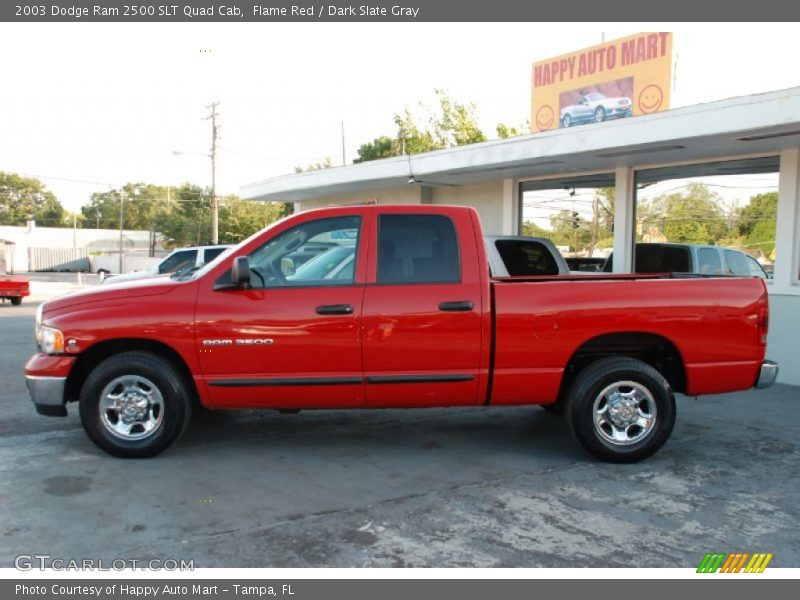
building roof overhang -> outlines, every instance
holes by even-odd
[[[465,185],[507,179],[527,179],[612,170],[616,168],[716,160],[724,158],[777,154],[783,149],[800,147],[800,87],[700,104],[659,113],[525,135],[416,155],[398,157],[272,178],[242,186],[241,194],[244,199],[293,202],[366,191],[401,187],[410,183],[426,185]]]

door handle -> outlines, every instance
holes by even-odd
[[[354,311],[354,306],[347,304],[337,304],[333,305],[321,305],[316,307],[315,312],[320,315],[339,315],[352,314]]]
[[[439,304],[439,311],[462,312],[469,311],[473,310],[474,306],[473,302],[467,300],[463,301],[453,301],[443,302]]]

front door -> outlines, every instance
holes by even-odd
[[[196,312],[196,342],[208,395],[214,406],[231,408],[256,407],[288,408],[361,406],[364,402],[361,349],[361,321],[365,272],[363,267],[366,249],[361,242],[365,230],[363,214],[354,209],[341,215],[309,221],[287,229],[249,253],[251,272],[251,289],[217,289],[223,281],[209,282],[209,289],[200,290]],[[218,279],[230,278],[230,270]]]

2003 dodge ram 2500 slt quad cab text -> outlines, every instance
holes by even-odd
[[[149,457],[166,449],[184,430],[195,402],[210,409],[305,409],[541,405],[564,411],[577,440],[593,455],[607,461],[634,462],[654,454],[669,438],[675,419],[674,391],[697,396],[771,385],[778,365],[764,360],[768,322],[768,302],[764,282],[756,278],[676,278],[666,275],[491,277],[478,214],[471,208],[439,206],[355,206],[315,210],[287,217],[241,243],[193,273],[101,286],[49,300],[39,307],[35,326],[39,350],[25,365],[28,389],[39,414],[65,415],[67,404],[77,400],[83,427],[101,449],[121,457]]]

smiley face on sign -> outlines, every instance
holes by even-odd
[[[539,108],[536,114],[535,123],[537,131],[545,131],[551,128],[555,120],[555,114],[553,108],[549,105],[544,105]]]
[[[638,105],[639,111],[643,114],[647,114],[657,112],[660,108],[664,99],[664,95],[661,87],[655,84],[649,84],[642,89],[638,98]]]

